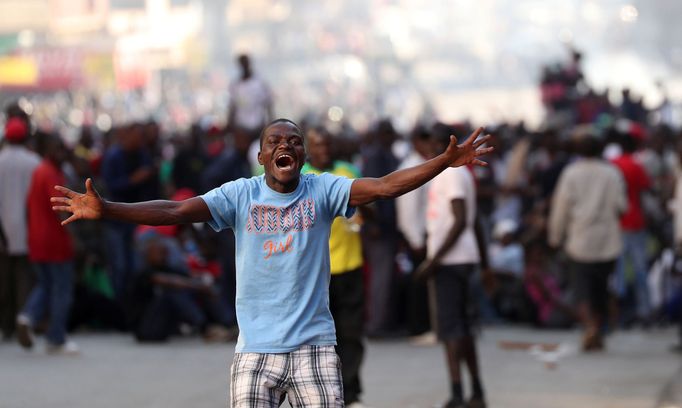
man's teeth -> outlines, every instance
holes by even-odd
[[[283,169],[289,169],[293,166],[294,160],[293,156],[292,156],[288,154],[283,154],[276,159],[276,164],[278,168]]]

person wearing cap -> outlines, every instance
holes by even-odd
[[[0,242],[0,321],[4,338],[11,338],[16,328],[15,319],[18,311],[25,301],[31,289],[33,279],[28,258],[27,227],[26,207],[29,187],[33,172],[40,163],[40,157],[25,146],[30,131],[27,122],[20,117],[9,117],[5,125],[3,138],[5,143],[0,152],[0,231],[4,237]]]

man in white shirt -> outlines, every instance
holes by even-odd
[[[491,272],[488,268],[487,252],[482,232],[476,221],[476,194],[473,176],[467,167],[449,169],[435,177],[429,184],[426,217],[427,243],[427,259],[419,267],[416,273],[418,278],[432,277],[434,281],[435,293],[437,333],[439,340],[444,343],[451,382],[452,397],[444,407],[449,408],[472,407],[481,408],[486,406],[483,388],[479,374],[479,368],[476,348],[473,335],[474,330],[470,307],[472,298],[469,293],[469,281],[480,264],[486,283],[490,283]],[[472,393],[469,401],[465,403],[463,396],[460,366],[460,360],[465,363],[471,378]],[[448,144],[450,139],[447,133],[435,131],[432,135],[433,154],[442,152]]]
[[[12,337],[15,327],[15,320],[17,313],[23,305],[32,287],[32,276],[28,259],[27,226],[26,211],[28,192],[33,172],[40,163],[40,157],[25,146],[28,135],[28,127],[27,118],[9,117],[6,123],[4,133],[5,146],[0,150],[0,227],[5,238],[4,246],[0,241],[0,321],[4,338]]]
[[[404,240],[409,248],[411,261],[415,268],[426,258],[426,211],[428,183],[396,199],[397,224]],[[411,279],[407,291],[407,324],[409,333],[415,342],[429,341],[429,337],[433,338],[430,332],[430,319],[427,286],[422,282]],[[400,164],[399,169],[408,168],[421,164],[429,158],[430,152],[430,132],[424,127],[419,125],[412,131],[411,140],[413,150]]]
[[[272,95],[269,87],[267,83],[253,72],[249,56],[243,54],[238,57],[237,61],[240,68],[240,78],[231,84],[229,89],[230,93],[230,98],[228,120],[228,126],[231,130],[242,129],[252,135],[252,139],[255,140],[263,127],[272,120]]]

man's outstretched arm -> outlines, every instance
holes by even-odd
[[[349,205],[356,206],[370,203],[378,199],[394,198],[410,191],[424,184],[449,167],[457,167],[471,164],[484,166],[488,164],[477,158],[492,151],[492,147],[484,148],[480,147],[487,141],[489,135],[476,140],[484,128],[479,128],[469,136],[466,142],[458,146],[456,137],[452,135],[446,151],[434,158],[414,167],[396,171],[380,178],[361,178],[354,181],[351,187]]]
[[[65,197],[52,197],[50,202],[54,203],[53,210],[71,213],[71,216],[61,223],[65,225],[79,219],[108,219],[146,225],[172,225],[197,222],[205,222],[211,220],[210,210],[202,198],[196,197],[182,201],[173,201],[159,200],[136,203],[120,203],[104,201],[93,187],[91,179],[86,179],[86,191],[83,195],[62,186],[54,186],[57,190],[63,193]]]

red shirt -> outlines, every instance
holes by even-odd
[[[219,262],[217,261],[205,261],[198,258],[194,256],[189,256],[187,260],[187,264],[190,270],[193,275],[197,275],[207,273],[211,275],[215,278],[219,278],[222,273]]]
[[[35,262],[63,262],[70,261],[73,257],[73,251],[71,237],[61,223],[57,213],[52,210],[51,197],[62,196],[53,186],[64,184],[64,178],[61,170],[48,160],[43,160],[33,173],[28,195],[27,211],[28,215],[28,236],[29,258]]]
[[[624,154],[613,160],[613,164],[619,168],[624,177],[627,190],[628,204],[628,208],[621,218],[621,226],[623,230],[630,231],[637,231],[643,229],[645,226],[644,216],[641,205],[641,193],[650,187],[650,181],[642,165],[637,162],[631,154]]]

